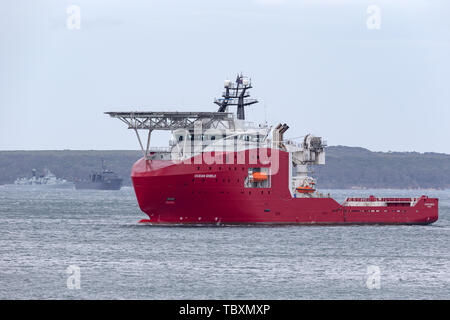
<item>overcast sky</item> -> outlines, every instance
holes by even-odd
[[[375,151],[409,151],[450,153],[450,1],[442,0],[229,0],[225,1],[207,0],[116,1],[108,0],[1,0],[0,8],[0,150],[71,149],[138,149],[138,144],[133,132],[125,128],[124,124],[103,114],[107,111],[145,110],[216,111],[213,99],[221,94],[224,80],[242,72],[252,78],[253,85],[252,96],[259,99],[260,103],[248,108],[247,120],[289,123],[290,128],[285,136],[295,137],[310,133],[321,136],[331,145],[361,146]],[[73,14],[66,12],[72,4],[80,8],[80,29],[73,29]],[[167,146],[167,137],[160,134],[153,140],[154,145]],[[373,10],[366,11],[371,4],[380,9],[380,19],[375,19]]]

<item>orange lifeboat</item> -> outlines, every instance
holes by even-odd
[[[309,186],[303,186],[301,187],[297,187],[296,190],[300,193],[312,193],[316,190],[315,189]]]
[[[253,172],[252,177],[253,175],[253,181],[255,182],[259,182],[266,181],[268,178],[266,173],[262,172]]]

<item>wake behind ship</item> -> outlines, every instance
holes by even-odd
[[[144,156],[133,165],[131,177],[140,208],[149,216],[141,221],[153,224],[429,224],[438,220],[438,199],[425,196],[410,198],[380,198],[373,196],[366,198],[347,198],[342,204],[316,190],[316,180],[309,175],[311,165],[325,165],[325,142],[322,138],[308,134],[298,141],[283,138],[289,127],[286,123],[270,126],[266,123],[258,125],[245,121],[245,108],[259,101],[250,98],[251,80],[239,74],[234,83],[226,79],[222,97],[214,101],[219,107],[216,112],[107,112],[111,117],[118,118],[127,124],[128,128],[135,131]],[[151,133],[156,130],[168,130],[173,133],[167,149],[150,149]],[[147,141],[143,142],[138,130],[148,130]],[[237,106],[236,115],[228,111],[231,106]]]

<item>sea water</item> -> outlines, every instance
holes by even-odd
[[[439,219],[435,224],[424,226],[294,226],[260,227],[239,226],[231,227],[159,227],[137,224],[145,215],[140,211],[132,188],[126,187],[119,191],[65,190],[8,186],[0,186],[0,299],[450,299],[450,191],[416,190],[322,190],[341,202],[348,196],[370,196],[415,197],[423,194],[439,198]]]

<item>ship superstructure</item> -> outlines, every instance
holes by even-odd
[[[316,181],[309,174],[311,165],[325,165],[325,151],[326,143],[322,138],[309,134],[296,141],[284,138],[284,134],[290,128],[286,123],[270,127],[267,123],[257,124],[245,120],[245,107],[257,103],[257,99],[250,99],[251,80],[239,74],[234,83],[226,79],[222,96],[213,102],[219,106],[217,112],[106,112],[112,117],[119,119],[135,132],[143,153],[143,158],[135,163],[132,170],[132,180],[140,207],[149,217],[145,222],[166,224],[180,223],[185,224],[282,223],[315,224],[374,223],[430,223],[437,220],[437,200],[426,197],[388,200],[347,199],[342,205],[316,190]],[[154,130],[169,130],[172,134],[168,148],[150,148],[151,135]],[[142,139],[140,131],[147,131],[147,136]],[[230,112],[230,107],[236,107],[237,113]]]

